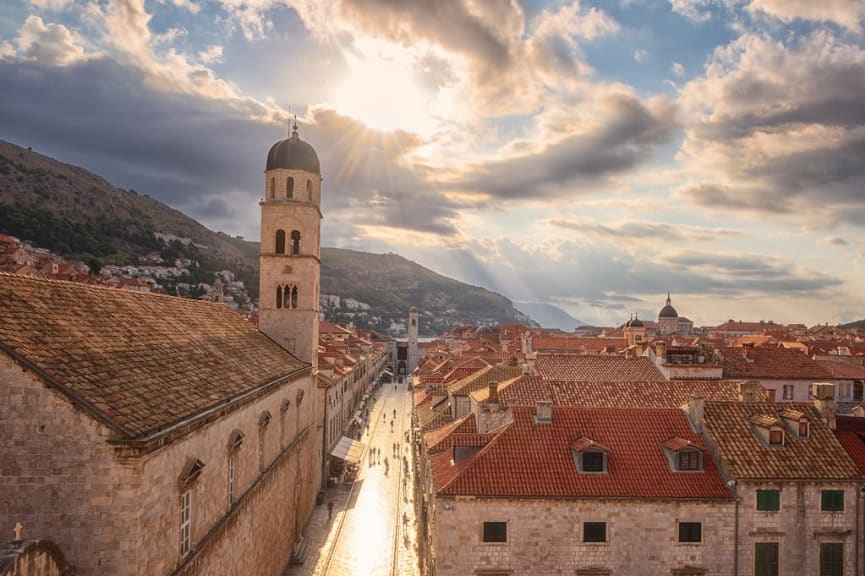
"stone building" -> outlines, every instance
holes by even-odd
[[[422,515],[430,543],[427,558],[436,575],[495,574],[523,575],[536,574],[727,574],[733,562],[733,549],[725,544],[734,538],[734,500],[699,435],[692,430],[682,410],[675,409],[565,408],[541,402],[535,407],[510,407],[510,422],[487,431],[471,428],[475,415],[466,416],[451,427],[450,433],[431,442],[427,478],[432,496]]]
[[[658,331],[661,336],[674,335],[688,335],[692,333],[693,329],[693,322],[687,318],[680,316],[671,303],[670,293],[668,293],[665,306],[660,311],[658,317]]]
[[[0,461],[0,533],[10,534],[15,524],[22,524],[27,534],[54,542],[78,575],[279,575],[303,550],[302,534],[322,485],[323,433],[321,392],[317,385],[320,169],[314,149],[298,139],[296,128],[291,137],[274,145],[268,155],[262,215],[260,330],[221,304],[0,273]]]
[[[832,432],[834,396],[832,385],[824,385],[815,393],[820,410],[808,403],[738,402],[713,402],[695,398],[687,406],[690,420],[701,434],[731,486],[738,503],[735,516],[737,538],[726,545],[735,549],[736,572],[743,574],[806,576],[836,576],[856,573],[862,561],[861,538],[862,476]]]

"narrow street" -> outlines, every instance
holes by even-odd
[[[358,470],[357,479],[353,484],[339,484],[328,489],[324,504],[317,506],[306,532],[311,548],[304,565],[289,567],[285,576],[329,575],[334,576],[415,576],[419,574],[416,540],[416,529],[412,488],[413,480],[411,445],[405,440],[410,436],[411,418],[411,395],[404,384],[399,384],[395,391],[393,384],[382,384],[374,394],[368,422],[361,441],[366,445]],[[333,518],[328,519],[328,502],[333,502]]]

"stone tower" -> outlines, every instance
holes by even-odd
[[[302,360],[316,366],[319,326],[319,311],[321,191],[322,180],[318,156],[312,146],[299,139],[296,123],[290,137],[274,144],[269,151],[266,164],[264,197],[261,202],[260,288],[259,329]]]
[[[407,329],[407,342],[408,350],[407,359],[408,363],[407,372],[410,374],[417,367],[418,359],[418,313],[416,307],[410,307]]]

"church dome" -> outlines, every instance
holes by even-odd
[[[679,317],[678,313],[674,307],[672,307],[669,292],[667,297],[666,304],[659,313],[659,318],[677,318]]]
[[[312,146],[299,138],[296,124],[291,136],[274,144],[267,155],[266,171],[277,169],[300,170],[320,174],[320,163],[317,154]]]
[[[642,321],[637,318],[631,318],[625,325],[626,328],[634,328],[638,327],[640,328],[644,327],[644,325]]]

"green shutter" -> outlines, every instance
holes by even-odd
[[[772,490],[757,490],[757,510],[770,511],[780,510],[780,491],[776,489]]]
[[[755,565],[754,576],[778,576],[778,543],[755,543]]]
[[[825,511],[840,511],[844,510],[844,492],[840,490],[824,490],[821,494],[821,509]]]
[[[843,543],[820,543],[820,576],[843,576]]]

